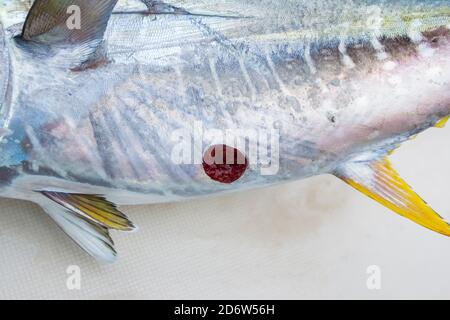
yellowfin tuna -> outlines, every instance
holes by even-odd
[[[223,1],[201,0],[38,0],[34,1],[0,0],[0,103],[0,196],[30,200],[40,205],[73,240],[94,257],[103,261],[114,261],[116,254],[109,230],[130,231],[136,228],[119,209],[120,205],[176,201],[263,186],[330,173],[397,213],[427,228],[450,236],[450,226],[420,198],[396,172],[387,158],[393,150],[425,129],[444,126],[450,115],[450,2],[441,0],[352,1],[348,0],[231,0]]]

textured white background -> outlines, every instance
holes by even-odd
[[[333,177],[324,176],[272,188],[177,204],[128,207],[123,209],[140,227],[139,233],[130,234],[113,234],[120,254],[118,262],[112,265],[100,265],[80,251],[36,205],[13,200],[0,200],[0,298],[9,299],[36,298],[40,299],[151,298],[169,299],[256,298],[388,298],[450,298],[450,239],[428,231],[396,215],[361,195]],[[397,169],[441,215],[450,218],[449,188],[450,170],[450,126],[446,129],[432,129],[402,147],[392,158]],[[366,287],[366,267],[374,264],[380,266],[382,273],[382,290],[370,292]],[[69,265],[80,265],[82,276],[81,291],[71,291],[66,288],[66,270]]]

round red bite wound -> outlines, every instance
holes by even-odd
[[[248,160],[238,149],[230,147],[226,145],[212,145],[205,153],[203,157],[203,168],[206,174],[213,180],[218,182],[227,184],[235,182],[243,176],[248,167]]]

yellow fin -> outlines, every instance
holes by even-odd
[[[345,166],[336,173],[337,176],[359,191],[402,216],[411,220],[429,229],[450,237],[450,225],[446,222],[417,195],[392,167],[388,159],[386,158],[382,160],[370,163],[353,163]]]
[[[444,128],[448,121],[449,121],[450,117],[450,115],[448,116],[447,116],[438,121],[435,125],[436,128]]]
[[[117,209],[116,205],[110,202],[100,195],[76,194],[57,192],[41,191],[42,194],[69,210],[86,218],[96,223],[109,229],[114,229],[122,231],[131,231],[135,229],[135,227],[131,221],[121,212]]]

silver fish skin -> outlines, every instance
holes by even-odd
[[[402,143],[426,129],[441,123],[450,113],[450,1],[398,0],[394,1],[260,0],[193,1],[189,0],[147,1],[118,1],[100,38],[85,45],[52,45],[47,38],[27,39],[24,35],[24,21],[32,6],[32,1],[1,1],[0,18],[2,22],[0,80],[1,116],[0,196],[31,200],[51,211],[49,201],[58,197],[51,193],[100,195],[116,205],[178,201],[197,197],[271,185],[321,174],[335,174],[362,191],[363,179],[367,189],[378,183],[370,165],[379,162]],[[266,146],[252,133],[277,134],[278,140],[272,146],[273,174],[262,175],[263,166],[259,163],[251,164],[241,179],[231,184],[217,183],[206,174],[201,162],[180,164],[174,161],[174,151],[181,145],[176,133],[186,133],[194,141],[200,129],[204,132],[247,131],[247,145]],[[199,143],[202,151],[216,142],[217,138],[203,134]],[[411,217],[400,209],[396,211],[425,226],[445,234],[446,230]],[[391,197],[391,206],[411,206]]]

